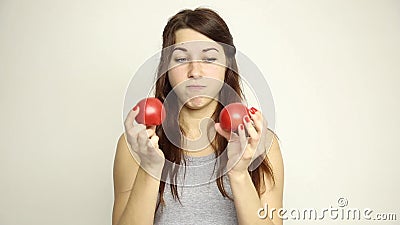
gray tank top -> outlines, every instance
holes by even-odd
[[[216,181],[216,172],[214,172],[215,155],[211,155],[200,157],[192,157],[186,156],[186,175],[184,175],[184,170],[179,170],[178,175],[178,193],[182,206],[179,201],[173,199],[171,192],[170,185],[166,182],[164,193],[165,206],[160,206],[155,215],[154,224],[159,225],[211,225],[238,225],[236,212],[233,201],[223,197],[218,188]],[[224,175],[224,186],[227,193],[232,197],[232,194],[228,177]],[[215,171],[218,170],[216,165]]]

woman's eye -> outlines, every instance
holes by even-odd
[[[184,63],[188,61],[188,59],[183,57],[179,58],[175,58],[175,62],[180,63]]]
[[[218,59],[214,58],[206,58],[202,60],[205,62],[210,63],[217,61],[216,60]]]

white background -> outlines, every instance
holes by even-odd
[[[110,224],[113,199],[112,169],[117,139],[123,131],[122,111],[124,95],[129,81],[140,65],[160,49],[162,30],[170,16],[182,9],[209,6],[219,12],[229,25],[237,48],[253,60],[265,75],[273,94],[276,110],[276,131],[280,139],[285,165],[284,208],[291,209],[337,207],[338,197],[348,198],[349,207],[370,208],[377,212],[396,212],[399,221],[399,162],[400,92],[398,88],[400,81],[400,1],[361,0],[319,1],[315,0],[291,1],[134,1],[22,0],[18,1],[0,0],[0,138],[0,225],[48,224],[101,225]],[[317,224],[373,224],[365,221],[334,221],[327,218]],[[318,222],[290,220],[284,224],[314,224]],[[383,222],[380,224],[394,224],[397,222]]]

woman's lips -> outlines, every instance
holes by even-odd
[[[197,90],[201,90],[205,88],[207,86],[201,85],[187,85],[187,87],[189,90],[193,90],[193,91]]]

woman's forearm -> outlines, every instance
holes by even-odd
[[[258,195],[255,187],[248,172],[237,174],[229,174],[229,178],[233,195],[234,200],[234,204],[236,209],[239,225],[275,225],[269,218],[265,219],[260,219],[258,216],[258,210],[263,207],[260,199]]]
[[[124,211],[117,225],[152,225],[154,221],[154,215],[157,202],[157,198],[160,181],[159,179],[155,178],[140,167],[137,173],[130,196]],[[161,171],[155,175],[160,175],[155,177],[160,177]]]

